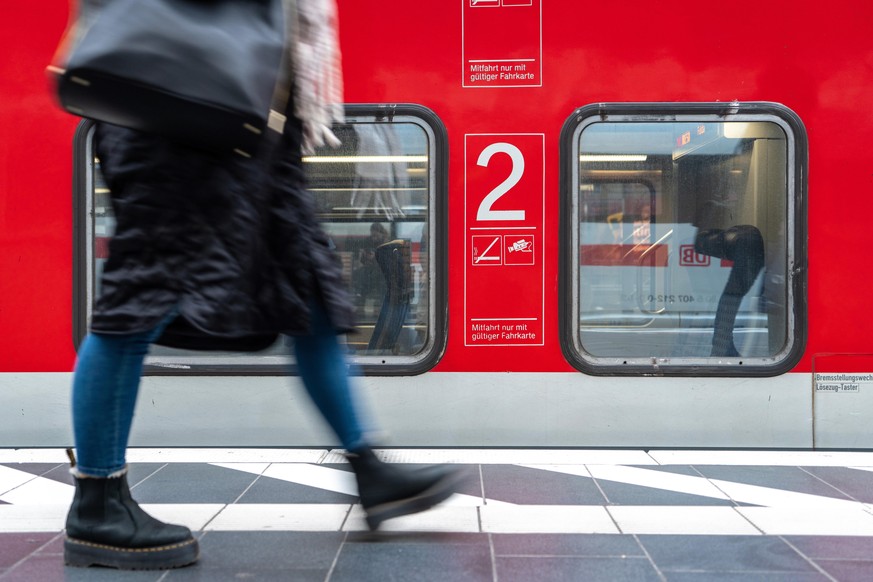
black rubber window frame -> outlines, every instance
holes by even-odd
[[[807,261],[808,140],[806,129],[799,116],[786,106],[773,102],[686,102],[611,102],[586,105],[575,110],[564,123],[560,136],[559,265],[559,338],[562,351],[569,364],[582,373],[598,376],[752,377],[770,377],[790,372],[801,359],[806,347],[808,321],[807,310]],[[692,362],[672,363],[669,358],[652,358],[642,363],[643,358],[610,358],[608,362],[602,362],[576,347],[579,327],[575,321],[574,262],[579,260],[578,249],[573,249],[574,231],[573,199],[578,165],[573,155],[578,127],[593,120],[608,121],[612,118],[648,122],[673,121],[678,117],[693,120],[695,116],[728,121],[737,116],[777,117],[790,131],[791,155],[788,170],[791,178],[788,204],[793,215],[793,242],[787,272],[790,287],[791,345],[779,358],[749,365],[741,359],[697,358]]]
[[[412,117],[428,128],[431,141],[428,145],[431,180],[429,227],[430,276],[433,280],[430,310],[430,337],[422,354],[415,358],[384,355],[360,358],[350,357],[355,373],[371,376],[412,376],[424,373],[436,366],[444,354],[447,341],[448,237],[448,139],[445,125],[432,110],[417,104],[348,104],[344,107],[349,120],[360,118],[391,119],[398,117]],[[93,209],[94,175],[92,142],[95,124],[92,120],[82,120],[73,137],[73,173],[72,196],[73,226],[73,342],[77,351],[87,333],[92,288],[94,290],[93,239],[92,222],[87,214]],[[264,364],[243,362],[233,363],[198,362],[196,356],[187,364],[169,366],[146,362],[144,375],[177,376],[278,376],[296,373],[296,367],[281,363]]]

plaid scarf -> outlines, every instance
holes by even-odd
[[[295,26],[292,58],[294,74],[294,96],[295,114],[303,123],[304,142],[302,146],[304,154],[312,154],[315,148],[326,145],[337,147],[341,143],[330,129],[332,124],[344,121],[341,58],[338,39],[338,16],[335,0],[295,0],[297,21]]]

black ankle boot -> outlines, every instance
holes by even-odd
[[[66,537],[64,545],[65,564],[72,566],[102,566],[127,570],[146,570],[176,568],[196,562],[199,555],[199,544],[187,527],[163,523],[147,514],[131,497],[126,474],[111,478],[76,478],[76,492],[66,523]]]
[[[464,472],[455,468],[437,465],[415,470],[385,463],[378,459],[370,448],[364,448],[349,452],[348,459],[355,473],[362,505],[367,515],[366,520],[370,529],[376,530],[383,520],[424,511],[445,500],[453,494],[465,478]]]

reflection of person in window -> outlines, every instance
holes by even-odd
[[[708,200],[699,214],[697,222],[698,230],[694,244],[696,252],[716,258],[729,260],[733,262],[728,280],[719,301],[715,318],[711,356],[740,357],[734,342],[733,334],[736,317],[743,298],[749,291],[764,265],[764,247],[763,238],[759,229],[751,225],[732,226],[725,229],[716,227],[733,219],[733,205],[730,200]]]
[[[634,244],[642,244],[650,242],[651,230],[651,213],[648,205],[643,205],[640,210],[640,219],[633,221],[633,240]]]
[[[370,233],[363,248],[358,253],[355,268],[352,278],[353,289],[356,295],[356,302],[363,315],[372,315],[372,311],[381,303],[387,287],[381,270],[376,260],[375,250],[389,240],[389,232],[382,223],[371,223]]]
[[[401,144],[392,124],[382,122],[373,124],[363,124],[355,128],[357,135],[357,154],[360,160],[356,165],[356,173],[351,205],[358,209],[358,217],[370,213],[382,215],[390,221],[405,216],[404,206],[408,205],[408,187],[407,164],[402,161],[397,161],[396,157],[402,155]]]

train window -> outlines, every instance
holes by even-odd
[[[774,375],[787,371],[799,361],[805,339],[805,216],[806,136],[802,123],[788,108],[772,103],[692,104],[615,104],[582,107],[566,122],[562,133],[561,266],[561,342],[566,357],[577,369],[594,374]]]
[[[433,367],[443,351],[446,339],[445,306],[446,271],[445,244],[447,148],[445,128],[431,111],[415,105],[348,105],[346,123],[334,129],[344,144],[337,149],[324,148],[303,159],[321,223],[338,252],[357,309],[357,330],[346,338],[350,361],[363,373],[379,375],[417,374]],[[87,121],[79,129],[76,146],[76,188],[77,304],[75,327],[78,341],[85,335],[91,306],[99,293],[100,275],[114,227],[109,190],[104,184],[92,145],[94,125]],[[286,370],[285,362],[293,350],[288,338],[282,338],[262,353],[196,352],[154,346],[147,361],[147,373],[234,373],[279,374]]]

